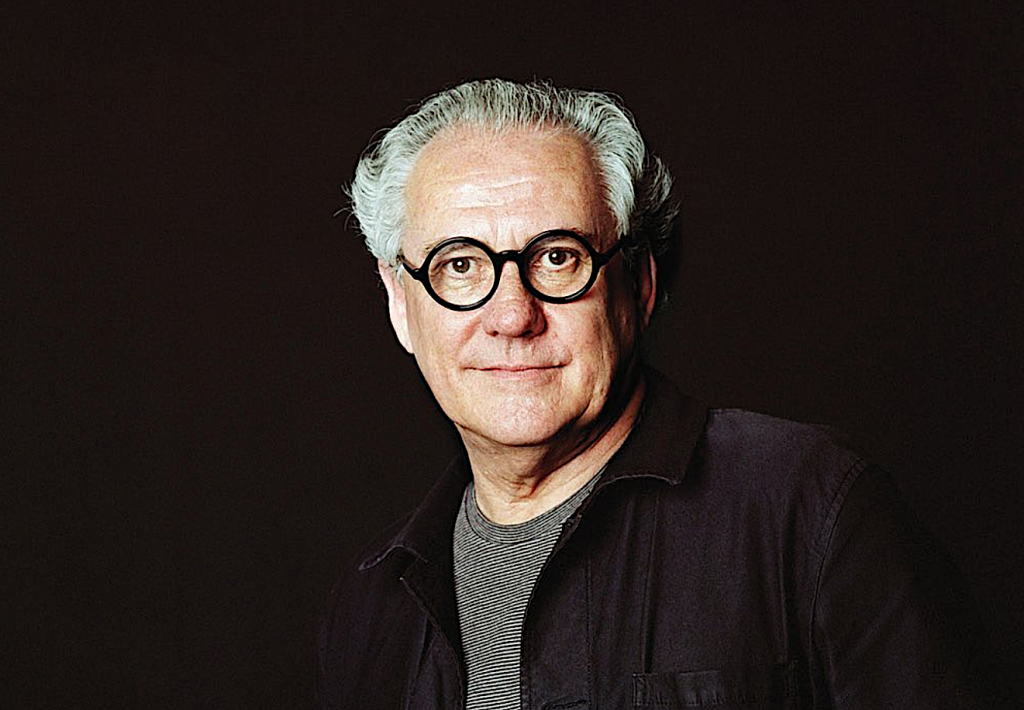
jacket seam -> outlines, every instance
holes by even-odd
[[[660,491],[654,491],[654,513],[648,540],[646,564],[644,570],[644,580],[639,639],[640,646],[639,651],[639,656],[641,672],[648,673],[648,648],[650,640],[647,636],[649,629],[651,571],[653,562],[660,498]]]
[[[597,696],[595,692],[594,684],[593,663],[593,635],[594,631],[592,621],[592,586],[591,582],[592,576],[592,555],[588,551],[587,558],[585,588],[585,607],[587,635],[586,641],[587,649],[586,671],[587,675],[587,685],[590,705],[596,709],[595,701]]]
[[[830,502],[823,525],[818,547],[815,551],[819,558],[811,604],[810,619],[808,626],[808,649],[812,651],[815,647],[815,637],[818,620],[818,603],[827,560],[837,526],[840,513],[847,499],[849,491],[867,467],[866,462],[858,458],[846,471],[835,494]]]

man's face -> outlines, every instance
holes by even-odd
[[[381,272],[389,294],[391,320],[401,343],[413,355],[438,402],[463,435],[482,445],[525,446],[578,441],[605,421],[609,400],[622,398],[626,370],[633,364],[636,340],[654,305],[652,265],[636,283],[619,254],[602,270],[594,286],[581,299],[564,305],[541,302],[526,292],[514,263],[506,263],[497,292],[481,308],[464,312],[451,311],[432,300],[424,288],[406,274],[399,283],[393,271],[382,265]],[[559,132],[514,131],[499,135],[477,129],[456,128],[433,139],[421,153],[407,186],[407,224],[401,249],[408,262],[419,267],[432,247],[446,238],[465,235],[482,241],[495,251],[522,248],[533,236],[550,229],[570,229],[590,236],[595,249],[606,252],[618,238],[587,150],[578,138]]]

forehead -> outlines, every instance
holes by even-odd
[[[541,231],[559,228],[598,233],[606,227],[610,216],[605,206],[599,179],[589,149],[579,137],[563,131],[524,129],[497,131],[464,126],[450,129],[429,142],[418,158],[406,187],[407,227],[404,245],[414,250],[429,249],[430,244],[452,236],[474,236],[490,242],[520,242]]]

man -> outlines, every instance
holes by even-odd
[[[387,133],[360,162],[351,191],[355,215],[378,264],[394,329],[466,446],[418,509],[373,542],[335,588],[319,639],[318,691],[322,708],[812,707],[817,708],[992,707],[976,666],[978,629],[962,612],[962,593],[882,472],[836,444],[822,429],[733,410],[709,411],[642,366],[638,346],[659,298],[658,279],[674,213],[668,171],[647,149],[628,114],[606,95],[493,80],[464,84],[431,98]]]

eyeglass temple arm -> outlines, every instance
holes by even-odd
[[[397,258],[396,267],[404,268],[409,273],[411,277],[424,284],[426,276],[422,264],[420,268],[415,268],[406,260],[404,256],[400,254]]]
[[[598,267],[604,266],[616,253],[624,247],[628,239],[627,235],[622,235],[616,243],[605,252],[596,252],[595,257],[595,262]]]

